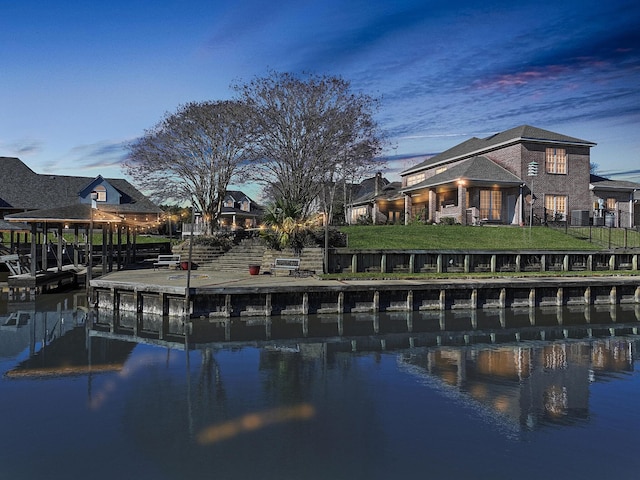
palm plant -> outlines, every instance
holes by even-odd
[[[274,203],[266,207],[264,218],[264,222],[270,229],[262,233],[262,237],[274,248],[281,249],[289,247],[300,248],[303,246],[300,241],[304,233],[309,230],[314,222],[309,218],[302,218],[303,206],[294,204],[282,198],[278,198]]]

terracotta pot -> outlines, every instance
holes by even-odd
[[[260,265],[249,265],[249,271],[250,275],[259,275],[260,269]]]

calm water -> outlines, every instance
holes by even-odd
[[[640,436],[639,307],[438,313],[232,320],[229,324],[195,320],[186,335],[181,321],[150,317],[96,315],[83,308],[83,294],[41,295],[36,301],[0,300],[0,479],[285,479],[485,478],[490,479],[599,478],[637,478],[640,467],[638,444]]]

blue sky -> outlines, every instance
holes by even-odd
[[[388,177],[416,162],[410,156],[440,152],[473,136],[484,137],[525,123],[598,143],[591,155],[603,175],[640,182],[640,1],[567,0],[509,1],[374,0],[186,1],[111,0],[99,1],[0,0],[0,156],[18,156],[38,173],[120,177],[124,146],[185,102],[231,98],[230,83],[248,81],[271,70],[338,75],[352,82],[353,89],[382,98],[378,120],[389,136],[390,146],[385,155],[398,159],[389,163]]]

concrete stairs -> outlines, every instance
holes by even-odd
[[[250,239],[244,240],[239,244],[234,246],[226,253],[217,257],[204,268],[216,271],[237,272],[248,273],[248,269],[249,265],[263,265],[263,257],[267,247],[257,242]]]
[[[270,265],[274,262],[275,258],[300,258],[300,270],[314,271],[317,275],[323,273],[323,248],[307,248],[304,248],[300,254],[296,254],[292,249],[286,249],[281,251],[273,250],[267,250],[264,256],[262,266],[268,271]]]
[[[269,272],[270,265],[274,263],[275,258],[301,258],[300,269],[314,272],[319,274],[323,272],[323,254],[321,248],[304,248],[300,255],[289,249],[280,251],[267,249],[259,240],[245,239],[239,244],[232,247],[229,251],[225,252],[218,248],[204,245],[194,245],[192,252],[193,263],[200,269],[216,271],[247,273],[249,265],[261,265],[261,273]],[[172,249],[174,254],[180,254],[185,261],[188,257],[188,241]]]
[[[225,251],[217,247],[202,245],[193,245],[192,250],[192,256],[191,256],[193,264],[200,268],[205,268],[215,262],[217,258],[223,255]],[[181,256],[181,261],[186,261],[189,257],[189,246],[188,242],[183,242],[182,244],[174,246],[171,253],[178,254]]]

